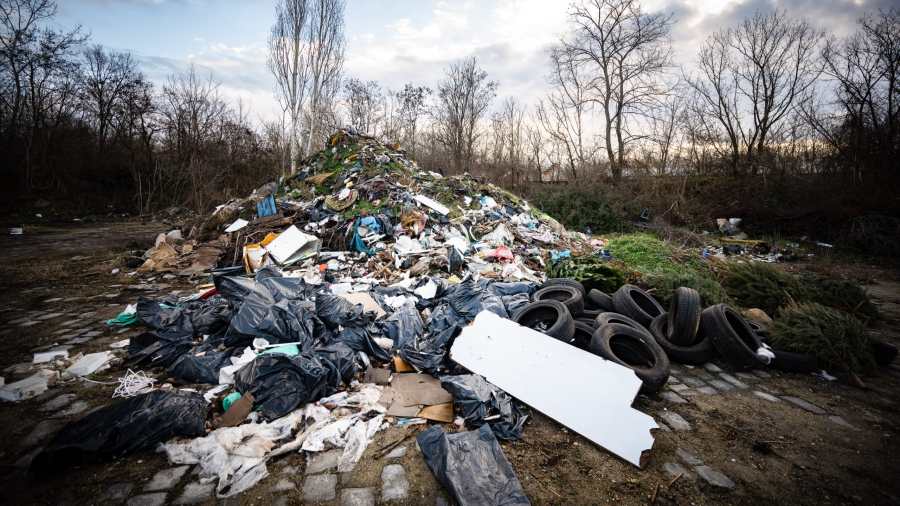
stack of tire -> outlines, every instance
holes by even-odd
[[[580,283],[572,279],[557,278],[548,280],[533,294],[533,301],[514,315],[515,321],[634,370],[642,382],[642,393],[654,393],[664,386],[670,373],[670,360],[685,364],[698,365],[708,362],[718,355],[734,370],[745,370],[764,365],[756,353],[762,342],[753,327],[735,310],[724,304],[718,304],[702,309],[700,294],[691,288],[681,287],[675,290],[668,311],[649,293],[634,285],[625,284],[610,296],[597,290],[586,291]]]

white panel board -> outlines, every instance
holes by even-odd
[[[506,319],[488,311],[481,311],[470,326],[464,329],[451,347],[450,356],[455,362],[480,375],[518,399],[615,454],[639,467],[641,452],[651,448],[654,440],[649,430],[659,427],[653,418],[630,407],[642,384],[633,371]]]

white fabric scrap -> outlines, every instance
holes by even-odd
[[[246,347],[240,356],[236,357],[232,356],[230,359],[233,365],[222,367],[219,372],[219,384],[234,384],[234,374],[244,366],[252,361],[256,358],[256,354],[250,347]]]

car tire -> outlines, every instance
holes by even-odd
[[[561,285],[574,287],[579,290],[583,298],[587,292],[585,288],[582,283],[570,278],[549,278],[542,284],[540,288],[545,288],[551,286],[557,286]]]
[[[614,311],[614,304],[611,296],[597,289],[591,289],[588,293],[586,298],[590,301],[590,304],[607,312]]]
[[[545,300],[530,303],[517,312],[513,320],[521,325],[533,329],[537,326],[542,325],[546,328],[539,331],[545,334],[568,343],[572,340],[575,330],[575,322],[567,307],[561,302],[554,300]]]
[[[701,314],[700,333],[702,338],[710,339],[716,350],[731,367],[736,370],[747,370],[764,365],[763,361],[757,356],[756,352],[762,344],[758,337],[740,314],[725,304],[718,304],[705,309]]]
[[[626,284],[619,288],[612,296],[615,311],[630,317],[645,327],[648,327],[654,318],[666,312],[664,308],[649,293],[634,285]]]
[[[612,323],[599,327],[593,334],[589,350],[594,353],[604,358],[634,370],[636,374],[642,381],[641,391],[645,393],[654,393],[660,390],[667,380],[670,372],[670,361],[661,347],[646,333],[627,325]]]
[[[575,287],[564,285],[553,285],[541,289],[535,292],[533,298],[535,301],[552,300],[556,300],[565,304],[572,316],[577,317],[583,313],[584,309],[584,300],[582,294]]]
[[[689,287],[678,287],[674,291],[667,318],[666,333],[667,340],[671,343],[680,346],[688,347],[694,343],[698,334],[701,310],[702,310],[700,293]]]
[[[710,361],[715,357],[716,353],[715,349],[710,340],[706,337],[702,337],[692,344],[688,346],[683,346],[672,343],[667,337],[667,327],[669,319],[666,315],[660,315],[651,322],[650,331],[656,341],[672,361],[684,364],[695,365],[701,365]]]

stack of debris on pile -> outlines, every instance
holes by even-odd
[[[419,171],[402,151],[349,131],[340,131],[294,176],[258,190],[248,199],[228,202],[192,227],[183,240],[178,232],[160,235],[139,272],[210,273],[212,283],[191,296],[161,300],[140,299],[114,322],[148,329],[130,341],[117,401],[63,428],[33,461],[33,469],[50,470],[156,448],[160,443],[171,463],[199,464],[202,479],[216,481],[219,498],[246,491],[268,475],[267,461],[292,452],[314,453],[340,447],[339,472],[351,471],[376,433],[390,425],[434,425],[415,434],[426,462],[458,504],[529,503],[497,441],[523,438],[529,405],[638,467],[653,443],[654,419],[630,407],[639,391],[654,393],[666,383],[670,360],[697,365],[718,356],[735,369],[763,367],[779,360],[760,340],[760,331],[731,308],[719,304],[703,310],[696,290],[678,288],[667,312],[648,292],[628,283],[609,295],[570,279],[545,279],[542,273],[553,249],[592,254],[598,243],[564,228],[510,193],[467,176],[447,178]],[[144,371],[169,379],[182,388],[160,388]]]

